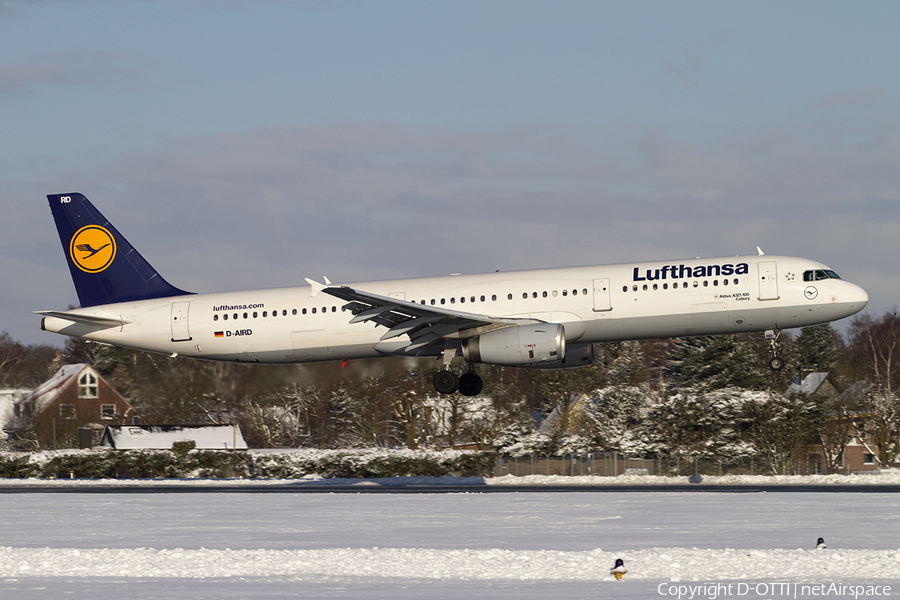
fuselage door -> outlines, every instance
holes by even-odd
[[[611,291],[609,278],[599,278],[593,280],[593,310],[596,312],[610,311],[612,309],[610,295]]]
[[[174,302],[172,305],[172,342],[184,341],[188,341],[192,339],[190,334],[189,327],[188,317],[190,302]]]
[[[759,299],[760,300],[775,300],[779,299],[777,273],[777,262],[773,261],[758,262]]]

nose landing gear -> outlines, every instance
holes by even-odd
[[[777,356],[777,340],[781,332],[780,330],[767,330],[765,333],[765,337],[769,344],[772,354],[769,363],[770,368],[774,371],[781,371],[785,365],[785,361],[781,357]]]

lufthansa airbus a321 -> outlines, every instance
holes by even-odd
[[[306,279],[309,286],[201,294],[187,292],[170,285],[81,193],[48,195],[49,202],[81,306],[68,311],[40,311],[43,330],[123,347],[199,359],[276,364],[381,357],[437,357],[444,364],[433,380],[438,392],[478,395],[483,385],[473,366],[479,363],[532,368],[570,368],[593,363],[595,342],[765,331],[771,343],[771,368],[782,369],[784,361],[775,354],[775,339],[782,329],[810,326],[851,316],[867,306],[867,292],[816,261],[784,256],[757,255],[449,276],[340,285]]]

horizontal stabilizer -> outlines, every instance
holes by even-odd
[[[87,325],[115,327],[119,327],[132,322],[111,315],[107,316],[87,315],[64,311],[33,311],[33,313],[57,318]]]

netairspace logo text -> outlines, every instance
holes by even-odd
[[[840,583],[811,584],[778,582],[776,583],[711,583],[695,585],[661,583],[657,588],[658,595],[681,600],[715,600],[721,598],[736,597],[755,598],[759,597],[774,598],[815,598],[819,597],[863,599],[868,598],[891,597],[891,586],[877,585],[848,585]]]

